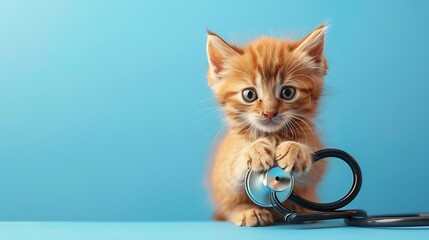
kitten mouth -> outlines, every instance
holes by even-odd
[[[258,119],[258,123],[260,124],[257,124],[259,129],[265,132],[275,132],[279,130],[283,127],[284,123],[285,122],[279,119],[269,119],[265,118],[263,119]]]
[[[276,121],[273,119],[263,119],[265,120],[261,120],[260,123],[264,125],[271,126],[278,125],[277,121]]]

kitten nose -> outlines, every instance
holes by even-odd
[[[276,116],[278,112],[272,111],[264,111],[263,114],[263,116],[268,118],[271,119],[275,116]]]

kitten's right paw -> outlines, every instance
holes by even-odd
[[[249,149],[248,154],[248,164],[249,168],[253,171],[260,171],[267,170],[275,165],[275,149],[276,151],[275,145],[265,138],[262,138],[257,140],[253,142]]]
[[[235,224],[238,226],[252,227],[257,226],[263,226],[272,225],[274,221],[272,214],[268,210],[262,209],[255,207],[251,207],[251,208],[240,210],[233,213],[230,220]]]
[[[284,169],[288,172],[292,172],[296,174],[300,174],[305,173],[309,171],[312,165],[312,153],[311,149],[307,146],[301,143],[292,141],[285,141],[277,146],[276,153],[276,158],[278,166]]]

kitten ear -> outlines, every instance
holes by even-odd
[[[308,52],[307,53],[315,62],[320,63],[323,59],[323,54],[325,37],[325,33],[328,27],[324,24],[323,24],[317,28],[297,43],[298,45],[299,46],[295,49],[298,51]]]
[[[224,67],[225,60],[233,56],[241,53],[240,49],[234,46],[230,45],[220,37],[214,33],[208,30],[207,40],[207,44],[206,48],[209,65],[209,77],[211,77],[214,82],[221,79],[220,73]],[[209,83],[212,84],[213,82]]]

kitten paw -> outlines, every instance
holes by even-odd
[[[273,224],[274,220],[272,215],[268,210],[262,209],[255,207],[250,207],[250,208],[237,211],[233,213],[230,220],[235,224],[238,226],[252,227],[257,226],[265,226]]]
[[[276,157],[277,165],[286,170],[284,171],[291,172],[297,174],[304,173],[309,171],[312,165],[312,153],[311,149],[307,146],[298,142],[290,141],[286,141],[277,146],[276,152]]]
[[[267,170],[273,166],[275,165],[274,157],[275,153],[275,145],[266,139],[262,138],[257,140],[253,142],[248,152],[248,164],[249,168],[253,171],[258,171]]]

